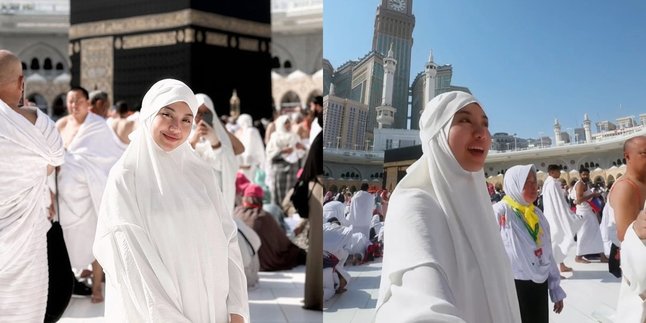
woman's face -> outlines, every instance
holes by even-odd
[[[188,105],[184,102],[176,102],[162,108],[154,118],[151,130],[153,139],[164,151],[169,152],[174,150],[186,140],[191,130],[193,119],[193,115]]]
[[[530,171],[527,178],[522,191],[522,195],[525,201],[530,204],[534,202],[538,196],[538,189],[537,178],[535,172]]]
[[[209,109],[207,108],[205,104],[201,104],[203,105],[200,105],[194,119],[195,119],[195,124],[199,124],[203,119],[204,115],[211,113]]]
[[[475,103],[471,103],[459,110],[454,116],[449,132],[448,144],[453,154],[461,167],[466,170],[472,172],[479,171],[483,166],[491,144],[491,136],[488,129],[488,118],[480,106]]]

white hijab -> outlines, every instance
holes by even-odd
[[[163,151],[155,142],[151,134],[152,123],[159,110],[175,102],[185,102],[194,115],[198,107],[194,94],[185,84],[177,80],[165,79],[154,84],[144,97],[140,117],[141,122],[123,156],[111,171],[102,202],[94,246],[94,254],[105,270],[110,287],[106,296],[106,320],[111,315],[110,321],[135,321],[216,322],[227,321],[230,313],[237,313],[249,320],[246,285],[240,252],[238,247],[235,223],[224,207],[222,194],[216,183],[214,170],[195,154],[187,140],[170,152]]]
[[[481,281],[484,286],[484,293],[488,296],[481,302],[487,302],[493,322],[520,322],[518,303],[510,264],[502,244],[495,221],[482,170],[471,172],[464,170],[455,158],[448,144],[448,136],[454,114],[470,103],[478,103],[473,96],[464,92],[454,91],[438,95],[428,103],[419,121],[423,156],[408,168],[407,173],[395,189],[420,189],[431,195],[439,205],[446,219],[456,254],[458,279]],[[416,241],[417,245],[411,245],[410,250],[401,252],[394,263],[387,264],[384,257],[384,268],[391,267],[381,277],[413,268],[423,260],[419,257],[427,257],[427,241]],[[469,249],[473,251],[478,268],[463,268],[462,264],[474,263],[468,253],[460,251]],[[387,292],[382,278],[379,305]],[[410,232],[397,232],[387,231],[386,235],[410,236]],[[391,197],[389,213],[398,214],[397,210]],[[384,227],[388,230],[388,222],[398,220],[389,216]]]
[[[525,200],[522,194],[523,189],[528,176],[530,171],[536,173],[534,165],[518,165],[510,168],[505,172],[504,177],[503,188],[506,194],[510,196],[513,200],[524,206],[530,205]]]
[[[235,202],[235,179],[237,171],[239,167],[239,163],[235,155],[232,144],[227,131],[224,128],[215,111],[213,101],[205,94],[199,93],[195,95],[196,97],[198,106],[205,105],[213,115],[213,128],[221,143],[220,152],[214,159],[214,163],[213,167],[220,172],[221,182],[221,189],[223,193],[225,201],[228,211],[232,214]],[[210,143],[206,143],[208,150],[211,150]],[[205,144],[199,142],[196,146],[197,151],[197,145]]]
[[[253,121],[251,116],[247,114],[241,114],[237,119],[237,123],[241,128],[235,133],[245,147],[245,151],[241,155],[241,164],[249,166],[254,165],[264,169],[265,157],[265,146],[258,130],[253,125]]]
[[[282,115],[276,119],[275,124],[276,124],[275,131],[271,134],[269,142],[267,144],[266,154],[268,159],[272,159],[279,155],[284,148],[290,147],[295,148],[296,143],[299,142],[298,135],[285,128],[285,124],[290,121],[290,117],[287,115]],[[287,160],[291,163],[294,163],[294,158]],[[296,150],[294,150],[293,155],[296,155]],[[295,161],[298,161],[298,158],[295,158]]]

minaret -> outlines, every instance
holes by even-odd
[[[591,127],[591,122],[589,118],[587,113],[585,113],[584,116],[584,123],[583,121],[584,126],[584,130],[586,143],[588,143],[592,142]]]
[[[393,83],[396,66],[397,61],[394,58],[393,48],[393,44],[391,42],[390,48],[388,52],[388,56],[384,60],[384,74],[383,81],[382,100],[381,105],[386,106],[392,106]]]
[[[331,83],[330,86],[329,92],[329,96],[335,96],[335,87],[334,83]]]
[[[393,81],[396,68],[397,60],[394,59],[393,46],[391,42],[390,48],[388,52],[388,56],[384,58],[384,75],[383,80],[382,101],[380,106],[376,107],[378,127],[381,128],[390,128],[394,121],[394,114],[396,110],[392,105],[393,89]]]
[[[555,145],[558,146],[563,144],[563,141],[561,137],[561,128],[557,118],[556,120],[555,118],[554,127],[553,125],[555,137]]]
[[[437,65],[434,63],[433,58],[432,50],[431,50],[428,61],[425,67],[425,77],[424,100],[424,106],[431,100],[435,97],[436,77],[437,71]]]

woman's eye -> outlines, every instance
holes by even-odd
[[[170,114],[165,112],[161,113],[161,115],[165,117],[170,117]]]
[[[186,123],[192,123],[192,120],[188,119],[184,119],[183,122]]]

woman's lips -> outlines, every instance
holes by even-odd
[[[177,137],[166,134],[162,132],[162,134],[164,137],[166,139],[170,141],[177,141],[180,139]]]

